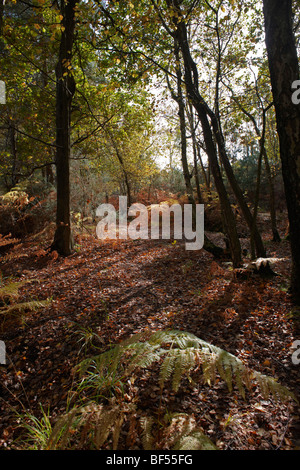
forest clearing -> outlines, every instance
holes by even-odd
[[[67,258],[62,258],[47,249],[53,233],[53,229],[27,239],[11,248],[1,262],[1,271],[6,278],[13,278],[20,285],[17,302],[49,302],[33,311],[18,312],[2,324],[2,335],[9,352],[9,365],[1,370],[1,410],[2,446],[17,446],[19,433],[17,413],[30,412],[42,418],[40,404],[46,413],[49,408],[53,421],[63,414],[79,379],[74,371],[77,365],[87,357],[91,357],[140,332],[172,329],[186,331],[237,356],[250,367],[276,379],[295,393],[299,390],[298,366],[292,363],[292,343],[299,335],[299,321],[287,294],[287,281],[290,270],[290,253],[288,242],[273,243],[270,230],[264,233],[270,255],[276,259],[276,276],[265,278],[256,273],[240,280],[228,260],[215,262],[213,256],[203,250],[195,253],[184,249],[183,241],[149,240],[117,240],[99,241],[83,229],[74,236],[79,250]],[[143,449],[138,421],[146,413],[154,419],[163,419],[165,413],[184,413],[195,421],[221,450],[292,449],[299,446],[299,421],[298,406],[293,401],[277,402],[272,397],[264,398],[262,393],[253,387],[244,400],[237,390],[228,391],[226,383],[219,378],[214,385],[203,384],[203,379],[193,385],[185,379],[175,394],[170,385],[160,392],[158,365],[134,374],[135,380],[122,382],[121,376],[111,378],[112,383],[103,388],[103,394],[108,393],[107,400],[129,406],[134,404],[135,408],[120,436],[120,449]],[[159,449],[167,437],[157,435]],[[249,240],[244,239],[245,249],[249,248]],[[220,240],[220,234],[214,233],[215,240]],[[107,449],[112,444],[108,438]]]
[[[151,451],[151,464],[192,464],[186,458],[201,450],[288,451],[300,450],[299,392],[300,386],[300,97],[299,51],[300,39],[300,4],[294,0],[53,0],[0,0],[0,451],[94,450],[113,451],[105,464],[142,466],[141,452]],[[132,452],[125,461],[119,452]]]

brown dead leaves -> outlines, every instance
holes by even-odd
[[[183,244],[164,241],[126,241],[100,242],[88,235],[78,235],[76,241],[77,251],[68,258],[62,258],[48,251],[47,240],[26,242],[11,250],[2,258],[1,269],[4,276],[14,276],[31,282],[20,290],[22,300],[51,298],[51,304],[29,318],[21,328],[11,329],[4,338],[11,363],[6,369],[1,368],[1,402],[0,447],[9,448],[18,433],[11,406],[21,409],[23,405],[38,412],[40,401],[45,407],[50,406],[54,416],[64,411],[74,378],[73,369],[80,360],[147,328],[153,330],[170,328],[183,329],[236,355],[261,372],[275,376],[288,387],[295,389],[299,384],[297,374],[290,361],[290,347],[293,337],[293,324],[289,314],[291,306],[286,292],[280,288],[283,278],[266,280],[250,277],[244,280],[236,279],[230,265],[214,261],[210,255],[202,250],[195,253],[186,251]],[[265,402],[256,394],[245,403],[234,394],[228,395],[221,383],[213,389],[197,386],[192,390],[189,384],[182,394],[167,393],[161,398],[168,410],[190,412],[221,449],[257,449],[292,448],[295,413],[287,407]],[[144,409],[155,409],[159,400],[155,381],[141,375],[136,384],[140,387],[125,391],[130,399],[138,400]],[[91,336],[96,332],[98,340]],[[132,441],[127,437],[128,446]]]

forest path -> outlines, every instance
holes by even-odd
[[[204,249],[198,252],[187,251],[182,243],[166,241],[114,241],[100,242],[91,237],[78,234],[75,254],[64,259],[46,251],[47,239],[34,245],[29,241],[16,247],[2,260],[1,269],[4,275],[12,275],[28,282],[20,290],[20,300],[25,301],[32,299],[52,299],[49,306],[26,316],[21,324],[13,325],[0,336],[5,340],[10,364],[1,368],[1,403],[0,443],[6,447],[18,435],[11,406],[21,409],[38,410],[40,404],[51,407],[52,416],[64,411],[68,394],[74,380],[73,369],[81,360],[147,328],[152,330],[170,328],[185,330],[238,356],[252,367],[266,374],[278,377],[279,381],[295,390],[299,385],[296,367],[291,364],[290,349],[294,334],[294,325],[290,317],[291,306],[286,292],[287,278],[290,267],[288,243],[269,245],[270,253],[287,260],[279,265],[280,276],[267,280],[254,276],[244,280],[237,280],[229,263],[216,263]],[[201,421],[203,427],[217,433],[224,448],[274,448],[280,444],[281,448],[291,448],[293,430],[297,430],[297,422],[289,405],[263,404],[263,412],[255,409],[262,400],[255,395],[248,403],[241,403],[237,397],[228,395],[222,385],[207,392],[205,407],[200,410],[198,394],[177,398],[176,404],[184,411],[191,410]],[[222,427],[225,410],[235,417],[231,427]],[[143,400],[151,407],[155,401],[153,394],[148,395],[145,387]],[[287,425],[295,421],[288,433]],[[263,417],[265,425],[258,424]],[[210,407],[214,412],[206,412]]]

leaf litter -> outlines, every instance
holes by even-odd
[[[28,313],[21,324],[11,324],[0,332],[6,345],[8,364],[0,367],[0,448],[10,449],[15,447],[20,431],[16,414],[28,411],[38,414],[42,408],[49,409],[53,420],[65,411],[74,379],[73,369],[83,359],[105,350],[134,334],[146,330],[177,329],[187,331],[237,356],[253,369],[273,377],[299,395],[299,368],[291,362],[291,345],[299,336],[299,324],[293,320],[291,303],[285,286],[290,273],[290,256],[287,241],[277,244],[268,243],[269,252],[287,261],[279,265],[279,276],[269,279],[252,276],[246,279],[237,279],[230,264],[213,260],[212,256],[203,250],[192,252],[186,251],[183,244],[160,240],[151,241],[145,240],[99,241],[89,235],[78,233],[75,240],[80,249],[65,259],[47,249],[48,239],[28,239],[8,251],[1,259],[1,270],[3,278],[20,283],[18,302],[51,301],[40,308]],[[134,393],[141,410],[156,413],[159,400],[168,412],[183,412],[191,414],[206,433],[220,449],[246,450],[277,449],[290,450],[300,448],[299,408],[293,404],[267,401],[256,391],[244,401],[234,391],[229,394],[223,383],[218,381],[214,387],[197,384],[193,387],[188,383],[177,391],[165,390],[159,399],[157,376],[151,373],[141,373],[127,392],[127,399],[132,401]]]

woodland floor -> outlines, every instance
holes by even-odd
[[[76,252],[68,258],[62,258],[46,251],[53,234],[50,229],[41,234],[26,238],[5,253],[0,261],[0,270],[5,281],[22,280],[28,281],[20,290],[20,301],[53,299],[49,306],[3,327],[0,336],[6,345],[8,365],[0,367],[0,449],[18,449],[18,437],[20,433],[16,412],[31,411],[39,415],[41,403],[45,410],[49,406],[52,418],[65,411],[68,394],[74,378],[71,370],[84,358],[95,353],[93,349],[84,349],[75,330],[90,328],[100,336],[99,345],[103,351],[119,341],[147,328],[154,330],[172,328],[187,331],[236,355],[252,368],[277,378],[279,382],[291,389],[299,397],[299,366],[293,365],[291,359],[291,345],[300,335],[300,329],[291,314],[292,308],[287,291],[290,268],[289,242],[273,243],[267,230],[263,233],[269,256],[280,258],[276,266],[277,276],[267,279],[252,275],[245,279],[237,279],[230,263],[214,261],[211,255],[203,250],[196,252],[185,250],[183,243],[166,241],[111,241],[101,242],[84,230],[76,235]],[[285,450],[300,449],[299,408],[292,403],[276,403],[271,399],[265,400],[255,391],[244,400],[235,392],[229,393],[223,383],[219,382],[213,387],[197,387],[188,391],[184,388],[175,394],[171,392],[162,396],[167,410],[189,412],[221,450]],[[140,376],[140,407],[155,411],[158,406],[159,395],[155,377],[147,381]],[[222,242],[218,234],[212,234],[214,241]],[[247,239],[242,239],[243,247],[249,248]],[[138,439],[132,448],[139,448]]]

